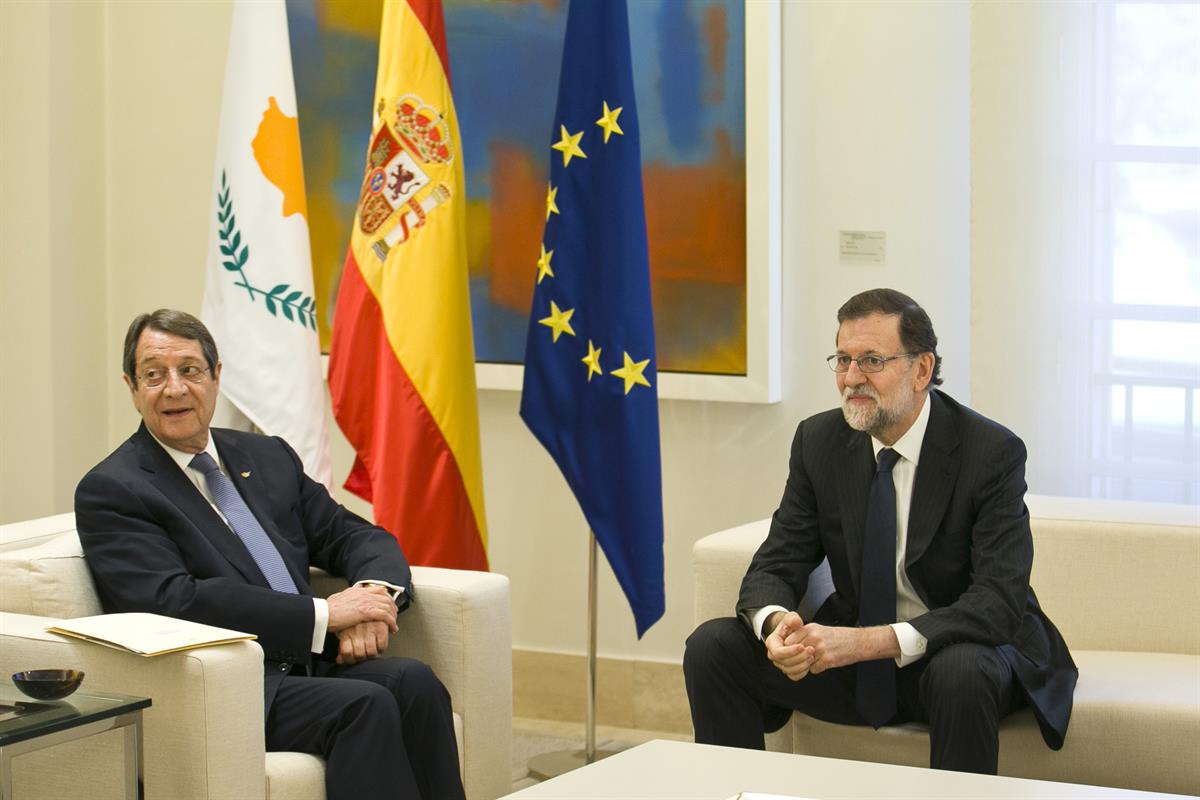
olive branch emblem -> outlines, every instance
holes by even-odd
[[[221,177],[221,190],[217,195],[220,244],[219,248],[224,258],[222,265],[228,271],[237,273],[241,280],[235,280],[235,285],[246,289],[252,303],[256,293],[262,296],[267,310],[275,317],[281,310],[286,319],[316,330],[315,303],[311,296],[305,296],[302,290],[288,291],[291,285],[287,283],[278,284],[268,292],[252,285],[246,276],[245,268],[249,258],[249,244],[243,244],[240,232],[237,228],[230,189],[223,169]]]

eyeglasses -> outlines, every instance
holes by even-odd
[[[196,364],[186,364],[177,368],[151,368],[137,376],[140,383],[151,389],[160,387],[166,383],[172,371],[182,380],[192,384],[200,384],[206,380],[209,369]]]
[[[853,358],[847,355],[837,354],[829,356],[826,360],[831,370],[840,374],[848,372],[851,363],[856,363],[860,371],[864,373],[877,373],[882,371],[888,362],[901,358],[913,356],[917,353],[903,353],[889,356],[868,355],[857,358]]]

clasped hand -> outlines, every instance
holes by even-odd
[[[862,660],[858,655],[858,628],[831,627],[813,623],[804,623],[797,612],[782,613],[772,632],[764,639],[769,660],[791,680],[798,681],[810,673],[818,674],[828,669],[844,666]]]
[[[385,586],[364,584],[352,586],[327,598],[329,613],[328,630],[338,635],[339,645],[337,660],[338,664],[352,664],[376,657],[387,649],[390,634],[397,631],[397,606]]]
[[[389,640],[389,630],[385,622],[364,622],[338,632],[337,636],[339,641],[337,663],[345,665],[354,664],[380,656],[386,651]]]

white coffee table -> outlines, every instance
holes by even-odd
[[[1183,796],[1015,778],[988,776],[826,758],[728,748],[673,741],[655,740],[507,796],[510,800],[544,798],[566,800],[634,798],[644,800],[726,800],[742,792],[776,794],[820,800],[839,798],[954,798],[1036,799],[1041,800],[1163,798]]]

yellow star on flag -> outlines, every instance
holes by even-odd
[[[565,126],[560,124],[561,138],[559,142],[552,144],[552,148],[560,151],[563,155],[563,167],[568,166],[570,161],[573,156],[577,156],[586,159],[587,157],[583,150],[579,147],[579,143],[584,133],[583,130],[576,134],[569,134]]]
[[[588,340],[588,354],[580,360],[588,366],[587,380],[589,383],[593,374],[604,374],[599,364],[599,359],[601,352],[601,348],[595,348],[591,339]]]
[[[624,357],[624,366],[611,372],[611,376],[622,378],[625,383],[624,393],[627,395],[635,384],[650,387],[651,385],[642,373],[649,363],[649,358],[635,363],[626,351]]]
[[[548,220],[551,215],[560,213],[559,209],[556,202],[557,187],[548,184],[548,190],[546,200],[546,220]]]
[[[539,285],[542,281],[545,276],[555,277],[551,267],[551,261],[554,251],[546,251],[543,243],[541,246],[541,254],[537,262],[538,273],[537,280]]]
[[[607,143],[611,134],[615,133],[622,136],[624,133],[617,121],[623,107],[610,110],[606,100],[603,103],[603,116],[595,123],[604,130],[604,142]]]
[[[562,311],[558,308],[555,302],[551,300],[551,316],[539,320],[539,323],[552,329],[552,341],[556,343],[560,335],[565,332],[572,336],[576,335],[570,324],[570,319],[573,315],[575,309],[569,309]]]

